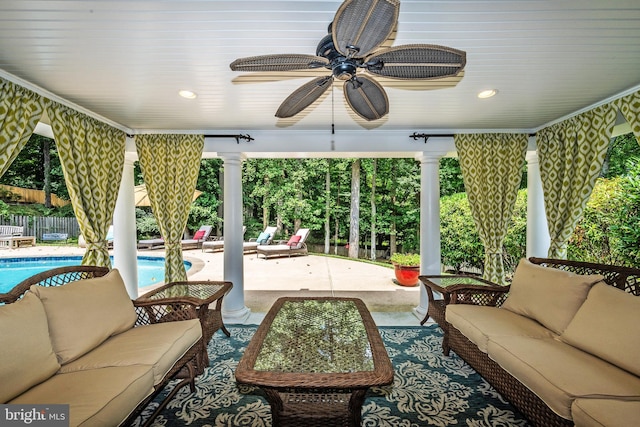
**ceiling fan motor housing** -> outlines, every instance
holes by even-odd
[[[363,61],[353,58],[348,58],[339,53],[335,48],[334,42],[331,34],[327,34],[318,44],[316,52],[317,56],[323,57],[329,60],[330,64],[326,67],[331,69],[333,75],[336,79],[344,81],[349,80],[356,75],[357,68]]]

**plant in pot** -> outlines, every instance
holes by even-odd
[[[394,253],[391,257],[391,261],[394,266],[396,280],[399,285],[406,286],[415,286],[419,283],[420,267],[420,258],[419,254],[415,254],[409,253],[405,254],[401,253]]]

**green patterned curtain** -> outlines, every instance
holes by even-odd
[[[454,136],[466,191],[474,220],[485,249],[484,278],[495,283],[505,284],[502,254],[503,243],[512,214],[521,180],[528,142],[528,136],[524,134],[463,134]]]
[[[640,91],[638,91],[614,101],[614,105],[619,109],[627,121],[630,125],[638,143],[640,144]]]
[[[149,196],[152,209],[165,242],[165,282],[185,281],[187,277],[183,262],[181,244],[182,235],[186,226],[198,175],[204,142],[204,135],[149,135],[136,135],[136,146],[140,164]]]
[[[72,205],[82,233],[87,243],[87,249],[82,260],[83,265],[111,266],[106,238],[112,219],[123,171],[126,134],[121,131],[53,101],[47,109],[55,139]]]
[[[4,175],[17,156],[27,143],[42,115],[45,107],[50,101],[20,86],[0,78],[0,176]]]
[[[601,171],[610,140],[617,113],[612,104],[607,104],[539,131],[536,138],[547,220],[551,242],[548,254],[550,258],[565,259],[567,254],[567,243],[581,217],[596,181]]]

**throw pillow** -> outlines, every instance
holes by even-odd
[[[205,232],[204,230],[200,230],[196,232],[193,237],[194,240],[199,240],[203,238],[205,234]]]
[[[259,244],[266,244],[268,241],[270,237],[270,233],[265,232],[261,232],[258,237],[256,241]]]
[[[589,291],[593,285],[604,278],[600,275],[581,275],[553,268],[536,265],[525,259],[522,259],[516,269],[508,297],[502,306],[502,308],[535,320],[557,334],[562,334],[569,323],[585,300]]]
[[[297,246],[301,239],[301,236],[299,235],[293,235],[286,244],[291,247]]]
[[[580,308],[560,338],[564,342],[588,352],[640,377],[640,366],[638,362],[640,353],[640,337],[637,329],[640,324],[640,298],[604,283],[598,283],[590,291],[585,302]]]
[[[31,292],[27,292],[22,299],[13,303],[0,306],[0,335],[2,342],[0,349],[0,402],[6,403],[30,388],[54,375],[60,368],[49,337],[49,330],[45,310],[40,300]]]
[[[47,318],[52,345],[61,365],[76,359],[94,348],[111,336],[125,331],[133,327],[137,319],[135,310],[118,270],[114,269],[103,277],[82,280],[55,287],[45,287],[34,285],[29,289],[42,301]]]

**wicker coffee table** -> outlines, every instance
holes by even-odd
[[[354,298],[302,298],[284,297],[276,301],[255,333],[236,369],[235,377],[239,383],[257,386],[264,390],[271,407],[274,426],[290,425],[295,426],[360,426],[361,410],[367,388],[391,384],[393,380],[393,369],[375,323],[363,302]]]
[[[502,286],[478,277],[466,275],[423,275],[418,277],[425,287],[428,297],[428,305],[427,312],[424,318],[420,323],[422,326],[430,317],[435,320],[444,332],[443,344],[442,345],[445,356],[449,354],[447,323],[445,317],[446,305],[453,301],[459,303],[478,304],[482,302],[490,301],[494,304],[504,297],[509,290],[509,286]],[[434,292],[438,292],[442,295],[442,299],[434,299]]]
[[[196,306],[203,331],[202,348],[197,359],[198,364],[197,371],[198,376],[203,373],[205,367],[209,366],[209,360],[207,350],[207,345],[216,331],[220,328],[226,336],[231,336],[223,323],[221,311],[223,297],[232,289],[232,283],[223,281],[187,281],[169,283],[149,292],[138,298],[140,300],[153,300],[157,302],[160,300],[170,305],[172,301],[185,301]],[[214,308],[209,306],[215,302]]]

